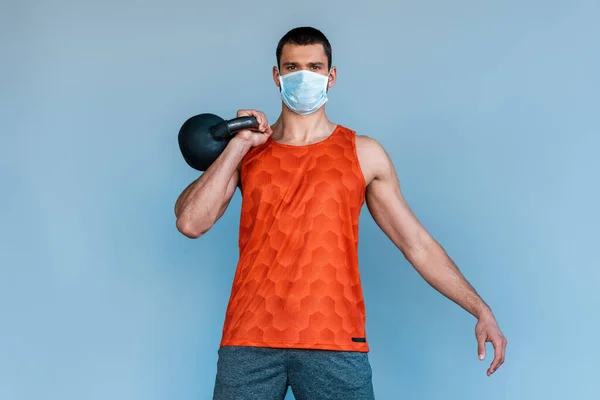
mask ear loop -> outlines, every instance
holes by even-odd
[[[278,79],[280,86],[279,84],[280,94],[283,90],[283,82],[281,74],[279,68],[277,68]]]
[[[329,87],[329,85],[331,74],[333,67],[333,65],[328,72],[327,79],[325,86],[325,90],[327,94],[328,93]]]

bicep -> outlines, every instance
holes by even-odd
[[[367,188],[366,199],[367,206],[375,222],[388,237],[408,259],[412,259],[418,254],[427,249],[432,240],[432,238],[419,221],[402,194],[396,171],[390,157],[383,151],[378,157],[379,161],[376,176]]]
[[[227,185],[223,202],[219,211],[217,218],[217,220],[221,218],[225,212],[229,205],[237,187],[240,186],[240,190],[241,188],[239,176],[239,169],[236,169],[232,175]]]

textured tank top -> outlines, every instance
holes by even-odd
[[[332,134],[324,141],[302,146],[281,144],[269,138],[266,143],[250,150],[243,159],[240,172],[242,192],[242,204],[239,237],[240,256],[233,282],[224,324],[221,346],[244,346],[336,350],[369,352],[365,329],[366,315],[357,257],[359,215],[364,202],[365,182],[357,157],[355,142],[356,133],[338,125]]]

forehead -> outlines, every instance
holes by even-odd
[[[327,63],[327,57],[324,48],[322,44],[304,45],[287,44],[282,48],[281,59],[281,63],[290,62],[300,63],[319,62]]]

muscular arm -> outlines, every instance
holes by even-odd
[[[364,136],[357,138],[357,148],[360,162],[367,182],[366,201],[369,210],[376,223],[403,254],[425,281],[442,294],[453,301],[478,319],[476,330],[479,358],[485,358],[485,341],[492,342],[496,351],[496,355],[488,371],[488,377],[503,363],[506,341],[499,328],[491,310],[465,278],[443,248],[425,229],[411,210],[402,194],[396,171],[390,158],[381,145],[374,140]]]
[[[365,169],[370,173],[370,182],[367,188],[366,201],[369,210],[376,223],[403,254],[421,276],[434,288],[447,297],[455,302],[477,318],[481,317],[483,313],[490,312],[488,307],[468,282],[442,247],[427,231],[419,221],[410,208],[402,194],[395,169],[390,158],[383,148],[374,140],[363,137],[362,156],[361,164],[367,165]]]
[[[239,178],[238,166],[244,155],[249,150],[249,145],[237,140],[232,140],[221,155],[217,159],[200,177],[189,185],[181,194],[175,203],[176,226],[181,233],[190,238],[198,238],[208,231],[224,213],[228,206],[238,184]]]
[[[175,205],[176,225],[178,230],[186,236],[192,238],[198,238],[208,231],[225,212],[239,182],[239,166],[245,154],[253,147],[264,143],[272,133],[266,117],[262,112],[255,110],[239,110],[236,117],[250,116],[256,118],[259,125],[256,131],[244,130],[237,132],[235,136],[211,166],[196,180],[189,185],[179,196]]]

